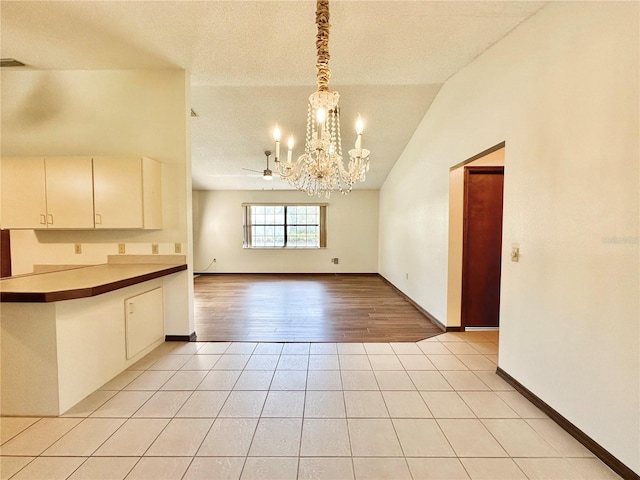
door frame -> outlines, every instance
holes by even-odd
[[[506,142],[503,141],[467,159],[456,164],[449,168],[449,191],[447,277],[447,302],[445,327],[447,331],[461,331],[461,310],[462,259],[464,186],[464,166],[471,165],[494,165],[505,166]]]

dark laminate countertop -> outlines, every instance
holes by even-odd
[[[0,302],[31,302],[35,303],[52,302],[90,297],[98,295],[188,269],[186,264],[108,264],[81,267],[53,272],[21,276],[0,280]]]

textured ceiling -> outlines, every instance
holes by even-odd
[[[192,106],[200,117],[192,119],[193,184],[196,189],[236,189],[287,188],[286,182],[276,179],[268,184],[242,168],[263,170],[265,162],[264,150],[272,148],[271,131],[277,121],[286,136],[291,131],[298,140],[304,135],[307,97],[315,90],[315,2],[306,0],[220,1],[1,1],[1,56],[16,58],[36,69],[98,69],[183,68],[192,74]],[[354,138],[353,124],[359,111],[365,120],[364,146],[372,151],[370,174],[360,188],[379,188],[444,82],[451,76],[543,6],[545,2],[475,1],[386,1],[332,0],[330,49],[332,76],[330,86],[340,93],[343,147],[347,151]]]

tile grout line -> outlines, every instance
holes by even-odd
[[[474,419],[480,420],[481,424],[483,425],[485,429],[489,431],[489,432],[497,443],[499,445],[504,449],[502,445],[493,434],[485,425],[483,420],[491,419],[491,417],[484,418],[480,418],[476,412],[471,408],[467,401],[464,400],[458,391],[451,385],[453,391],[457,393],[458,396],[465,405],[470,409],[474,416]],[[466,371],[470,371],[481,383],[488,387],[488,390],[462,390],[462,392],[471,392],[488,393],[492,393],[496,394],[496,390],[487,385],[483,380],[479,378],[477,372],[479,371],[468,368]],[[552,451],[559,455],[552,457],[547,457],[549,458],[558,458],[566,460],[573,457],[559,454],[555,447],[548,442],[545,437],[544,437],[536,431],[534,430],[536,436],[543,440],[545,444],[549,445]],[[306,410],[306,402],[308,387],[308,380],[310,372],[308,363],[307,365],[306,376],[305,375],[306,382],[304,390],[305,391],[304,395],[303,410],[302,417],[301,421],[303,426],[304,422],[304,417]],[[71,430],[73,430],[89,418],[90,414],[83,417],[82,418],[79,423],[70,430],[64,434],[53,443],[53,445],[69,434]],[[343,402],[345,409],[346,414],[346,401],[344,395],[345,390],[344,389],[344,385],[342,382],[342,371],[341,367],[339,370],[341,386],[343,395]],[[394,428],[395,433],[397,438],[397,431],[395,431],[395,425],[391,416],[387,402],[384,398],[384,395],[382,395],[385,406],[390,419]],[[351,448],[351,443],[350,434],[347,428],[347,434],[349,435],[349,439],[350,449],[352,460],[351,464],[352,464],[353,473],[355,474],[355,467],[353,461],[353,451]],[[519,413],[514,411],[517,417],[513,419],[525,421],[524,422],[532,428],[526,420],[527,417],[522,417]],[[371,369],[371,370],[378,386],[378,390],[382,394],[383,390],[380,389],[380,386],[376,374],[375,376],[376,370]],[[301,455],[301,450],[302,434],[301,432],[300,448],[298,456],[298,472],[299,470]],[[420,394],[421,390],[418,390],[414,380],[410,377],[409,377],[414,388],[415,389],[410,391],[416,391]],[[88,458],[94,458],[92,453],[89,457],[83,457],[86,459],[79,465],[74,472],[79,468],[87,462]],[[30,427],[26,427],[28,428],[22,430],[8,439],[5,443],[9,441],[19,435]],[[132,415],[126,418],[124,422],[116,431],[116,432],[120,430],[125,423],[130,420],[133,419]],[[513,457],[508,454],[505,448],[505,453],[507,453],[507,457],[494,457],[497,458],[507,458],[513,460],[521,457]],[[405,459],[405,463],[407,463],[409,457],[404,456],[404,449],[401,443],[399,443]],[[191,456],[191,461],[189,465],[194,461],[198,451],[200,447],[196,450],[196,454]],[[138,461],[131,468],[133,469],[139,462],[143,458],[144,454],[142,456],[138,457]],[[228,393],[232,392],[234,388],[238,381],[239,377],[238,377],[231,388],[232,389]],[[506,404],[508,408],[511,408],[509,404],[507,404],[505,400],[500,397],[500,401]],[[100,444],[103,445],[110,438],[116,433],[114,432],[109,436],[107,440],[104,441]],[[167,379],[167,383],[178,371],[182,371],[179,369],[175,371],[173,375]],[[262,417],[262,413],[264,410],[265,404],[263,404],[262,410],[259,419],[263,418]],[[212,427],[210,426],[208,431],[203,438],[203,442]],[[197,391],[197,386],[191,391],[191,395]],[[272,390],[270,388],[273,381],[273,377],[272,377],[268,392]],[[160,387],[154,391],[154,394],[160,392]],[[217,413],[212,422],[212,425],[218,417]],[[21,468],[25,468],[28,464],[29,466],[33,460],[32,460]],[[521,471],[519,464],[515,464],[519,471]],[[31,425],[37,424],[42,418],[39,419]],[[100,408],[100,405],[95,407],[94,411]],[[445,380],[450,386],[450,383],[445,376]],[[245,372],[247,363],[245,363],[245,368],[241,372]],[[184,474],[186,475],[189,467],[187,467]],[[405,367],[403,371],[408,374],[408,372]],[[532,458],[546,458],[546,457],[530,457]],[[462,465],[466,472],[467,470],[463,463]],[[310,357],[311,353],[309,352],[306,356]],[[174,414],[171,419],[177,418]],[[456,457],[460,462],[460,458],[456,455],[455,459]],[[339,361],[340,357],[338,356],[339,367],[340,363]],[[142,404],[145,405],[148,401],[148,400]],[[431,411],[430,410],[427,404],[427,410]],[[158,438],[159,435],[157,435],[154,441]],[[226,403],[227,399],[226,398],[223,404]],[[38,456],[34,458],[37,458],[43,455],[38,455]],[[443,372],[441,371],[436,369],[437,372]],[[94,452],[100,448],[100,445]],[[245,455],[245,464],[247,458]],[[413,474],[409,469],[411,476]],[[453,355],[457,357],[457,354],[453,354]],[[212,372],[211,368],[208,372]],[[274,370],[274,374],[278,370]],[[119,391],[124,391],[124,388]],[[425,398],[422,398],[423,403]],[[576,458],[583,458],[581,457],[574,457]],[[202,381],[197,385],[199,386]],[[123,418],[121,417],[114,417],[117,418]],[[135,411],[137,412],[139,410],[139,409]],[[434,412],[429,412],[432,414]],[[73,418],[72,416],[68,418]],[[96,418],[101,418],[100,416]],[[435,419],[437,424],[437,419]],[[151,399],[154,396],[152,395]],[[447,438],[446,436],[445,434],[445,438]],[[202,441],[201,443],[200,445],[202,445]],[[251,357],[251,355],[248,356]],[[105,404],[107,400],[106,399]],[[255,436],[255,430],[254,433]],[[252,440],[253,443],[253,437]],[[244,470],[244,464],[243,467]],[[365,371],[367,370],[362,370]],[[531,417],[534,418],[536,417]],[[399,437],[398,440],[399,442]]]
[[[41,421],[44,417],[38,417],[37,420],[32,423],[16,433],[9,438],[0,444],[0,447],[3,446],[15,438],[19,435],[27,430]],[[27,417],[14,417],[17,418],[29,418]],[[33,418],[35,417],[30,417]]]
[[[391,425],[393,429],[395,436],[403,456],[404,462],[406,466],[410,476],[413,480],[415,478],[411,469],[408,462],[406,453],[398,434],[395,423],[391,417],[391,412],[390,412],[386,401],[383,394],[381,393],[382,398],[390,418]],[[406,374],[410,381],[413,386],[416,387],[401,361],[403,367],[402,371]],[[426,404],[424,399],[421,400]],[[429,411],[428,405],[427,408]],[[377,376],[376,379],[377,381]]]
[[[256,425],[252,435],[251,440],[248,444],[248,447],[244,459],[243,465],[240,474],[239,478],[242,478],[242,476],[246,467],[247,462],[249,458],[249,454],[254,441],[262,417],[262,413],[264,410],[268,396],[268,393],[272,390],[269,388],[266,395],[261,409],[260,414],[257,418]],[[277,362],[274,371],[269,387],[271,387],[273,380],[275,376],[275,372],[282,356],[284,348],[284,345]],[[240,378],[242,372],[238,377],[238,378],[234,384],[234,388]],[[250,358],[247,362],[247,365],[250,360]],[[258,343],[254,349],[257,348]],[[224,406],[222,406],[221,411]],[[244,372],[244,369],[241,371]],[[231,393],[228,394],[231,396]],[[245,366],[246,368],[246,363]]]
[[[135,413],[134,411],[129,417],[111,417],[114,418],[124,418],[124,422],[106,439],[87,457],[86,457],[85,461],[80,464],[67,478],[68,478],[72,475],[79,469],[87,462],[89,458],[99,458],[94,456],[94,454],[111,438],[131,419]],[[127,477],[129,475],[141,460],[146,452],[153,442],[149,446],[145,451],[142,456],[139,456],[136,462],[132,465],[130,469],[127,473]],[[89,419],[91,414],[98,410],[102,406],[107,403],[108,400],[103,403],[103,404],[99,406],[91,412],[88,416],[84,417],[83,421]],[[126,387],[136,379],[139,375],[133,379],[125,385],[122,388],[119,392],[123,392]],[[153,396],[153,395],[139,407],[140,408],[150,400]],[[149,371],[149,369],[153,364],[151,364],[147,369],[142,372]],[[164,430],[169,423],[168,421],[167,423],[160,433]],[[110,418],[108,417],[90,417],[93,418]],[[153,440],[156,441],[160,434]],[[157,361],[157,359],[154,363],[154,365]],[[172,375],[170,378],[174,377]],[[136,412],[139,410],[137,408]],[[65,436],[61,437],[62,438]]]

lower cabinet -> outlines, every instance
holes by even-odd
[[[126,358],[129,359],[135,356],[154,343],[163,338],[164,334],[163,301],[163,297],[162,288],[157,288],[153,290],[125,299],[125,326]]]
[[[2,302],[0,311],[0,416],[59,416],[126,369],[163,342],[164,338],[163,314],[163,277],[91,297],[46,303],[20,303]]]

